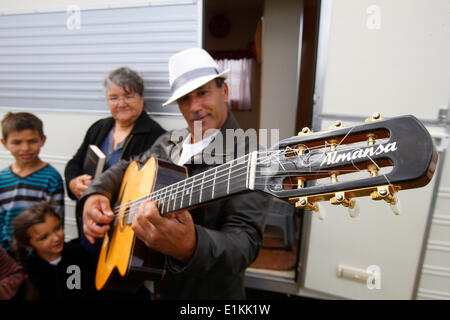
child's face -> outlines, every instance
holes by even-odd
[[[52,214],[48,214],[46,217],[44,222],[36,224],[29,228],[27,231],[29,238],[29,243],[31,248],[35,249],[37,254],[43,259],[50,262],[60,257],[64,246],[64,232],[61,224],[59,219]]]
[[[37,131],[29,129],[27,129],[20,131],[14,131],[9,133],[6,140],[0,139],[4,147],[11,152],[15,159],[18,164],[26,164],[35,162],[38,158],[40,150],[40,148],[44,145],[46,137],[45,136],[41,137]]]

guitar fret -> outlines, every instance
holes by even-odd
[[[215,170],[214,175],[212,188],[212,192],[211,199],[214,199],[215,186],[216,180],[217,168],[219,167],[216,167]]]
[[[255,172],[253,158],[250,162],[247,157],[243,159],[238,159],[230,161],[227,168],[226,164],[215,167],[193,176],[171,184],[161,188],[151,193],[148,197],[152,199],[160,213],[162,215],[185,208],[191,207],[198,204],[236,193],[242,191],[250,185],[254,179]],[[129,209],[129,216],[128,221],[131,221],[138,210],[138,206],[132,204]]]
[[[166,209],[167,207],[166,211],[169,212],[170,208],[170,198],[172,194],[173,184],[170,185],[170,190],[168,195],[167,196],[167,205]]]
[[[174,199],[173,211],[176,211],[176,204],[178,191],[179,183],[177,183],[176,186],[175,190]]]
[[[256,174],[256,170],[257,156],[258,158],[257,153],[255,150],[254,152],[252,152],[249,158],[249,164],[250,168],[249,177],[249,183],[248,187],[250,190],[254,190]]]
[[[158,210],[161,211],[161,193],[159,189],[156,193],[156,197],[157,205]]]
[[[192,182],[191,187],[189,199],[189,206],[191,206],[192,197],[194,184],[195,178],[195,176],[192,177]]]
[[[180,209],[181,208],[185,207],[184,206],[183,202],[184,198],[184,195],[186,184],[187,179],[184,180],[183,189],[181,195]]]
[[[201,203],[202,199],[203,186],[205,177],[205,173],[208,171],[204,171],[206,172],[203,172],[203,177],[201,181],[200,192],[199,203]]]
[[[171,195],[170,188],[172,188],[172,186],[171,184],[169,189],[169,186],[168,186],[165,194],[165,198],[167,202],[165,208],[166,208],[165,211],[166,215],[170,210],[170,197]]]
[[[232,163],[233,161],[230,161],[230,165],[228,174],[227,185],[227,196],[229,193],[230,182]]]
[[[250,169],[250,165],[251,161],[249,160],[247,165],[246,180],[246,188],[248,188],[249,184]]]
[[[167,190],[166,189],[168,188],[164,188],[165,192],[164,190],[164,196],[162,196],[162,208],[160,212],[162,214],[164,214],[165,202],[165,198]]]
[[[172,210],[173,212],[175,207],[176,201],[176,190],[177,184],[172,185],[176,188],[172,188],[171,193],[171,198],[173,202]]]

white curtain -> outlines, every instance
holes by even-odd
[[[256,60],[249,58],[243,58],[239,59],[217,59],[216,61],[222,70],[230,69],[228,76],[226,80],[229,88],[229,100],[231,111],[250,111],[252,106],[251,95],[251,81],[253,64]]]

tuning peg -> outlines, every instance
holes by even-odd
[[[315,211],[316,215],[318,218],[318,219],[322,221],[325,220],[326,216],[326,213],[322,206],[320,204],[316,204],[318,209],[319,210]]]
[[[370,174],[370,176],[374,177],[378,176],[379,168],[373,164],[369,164],[367,168]]]
[[[370,197],[374,200],[384,200],[388,203],[389,203],[391,208],[394,213],[394,214],[399,215],[400,213],[400,203],[397,196],[396,192],[393,187],[392,187],[388,185],[383,185],[385,186],[381,186],[377,187],[377,190],[372,192]]]
[[[379,112],[375,112],[371,117],[366,119],[365,122],[367,123],[375,121],[378,121],[383,119],[380,113]]]
[[[328,143],[330,147],[330,151],[336,151],[339,144],[339,140],[335,139],[331,139],[327,140],[327,144]],[[335,122],[328,128],[331,130],[333,130],[338,129],[343,127],[343,125],[342,121],[338,120],[337,121],[333,121]]]
[[[396,193],[395,192],[394,197],[393,201],[390,204],[391,209],[395,215],[400,215],[401,211],[401,204],[398,198]]]
[[[348,208],[349,212],[349,215],[354,218],[358,216],[360,211],[359,209],[359,205],[357,205],[356,201],[352,199],[347,198],[343,192],[337,192],[334,197],[330,198],[330,203],[334,205],[343,205],[343,206]]]
[[[368,145],[371,146],[375,145],[376,139],[376,135],[372,133],[368,133],[370,134],[366,134],[366,136],[368,140]]]
[[[329,128],[330,130],[342,128],[343,126],[343,124],[341,120],[336,120]]]
[[[304,184],[306,180],[304,177],[296,177],[297,183],[297,189],[301,189],[304,188]]]
[[[306,208],[314,212],[317,217],[320,219],[318,220],[324,220],[326,215],[322,207],[315,203],[308,201],[308,197],[298,197],[300,198],[295,198],[295,207],[298,208]]]
[[[296,207],[299,208],[307,208],[309,209],[317,212],[318,210],[318,206],[314,203],[308,201],[307,197],[299,197],[297,202],[295,204]]]
[[[339,173],[338,171],[332,171],[330,175],[331,181],[331,183],[336,183],[338,182],[338,178],[336,177],[340,174]]]
[[[349,214],[351,218],[355,218],[359,216],[360,211],[360,207],[358,203],[354,200],[352,200],[353,204],[353,206],[350,206],[348,209]]]
[[[381,185],[383,186],[378,186],[376,190],[371,193],[371,198],[374,200],[385,200],[385,201],[390,203],[393,198],[393,196],[389,185]]]
[[[309,129],[311,128],[305,127],[298,133],[298,136],[304,135],[305,134],[309,134],[313,132]]]

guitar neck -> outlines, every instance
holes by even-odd
[[[257,151],[251,153],[188,178],[157,190],[144,197],[133,202],[129,208],[129,222],[137,212],[139,206],[144,200],[149,199],[156,203],[158,210],[162,216],[175,211],[191,209],[210,202],[245,192],[253,190],[256,176]]]

